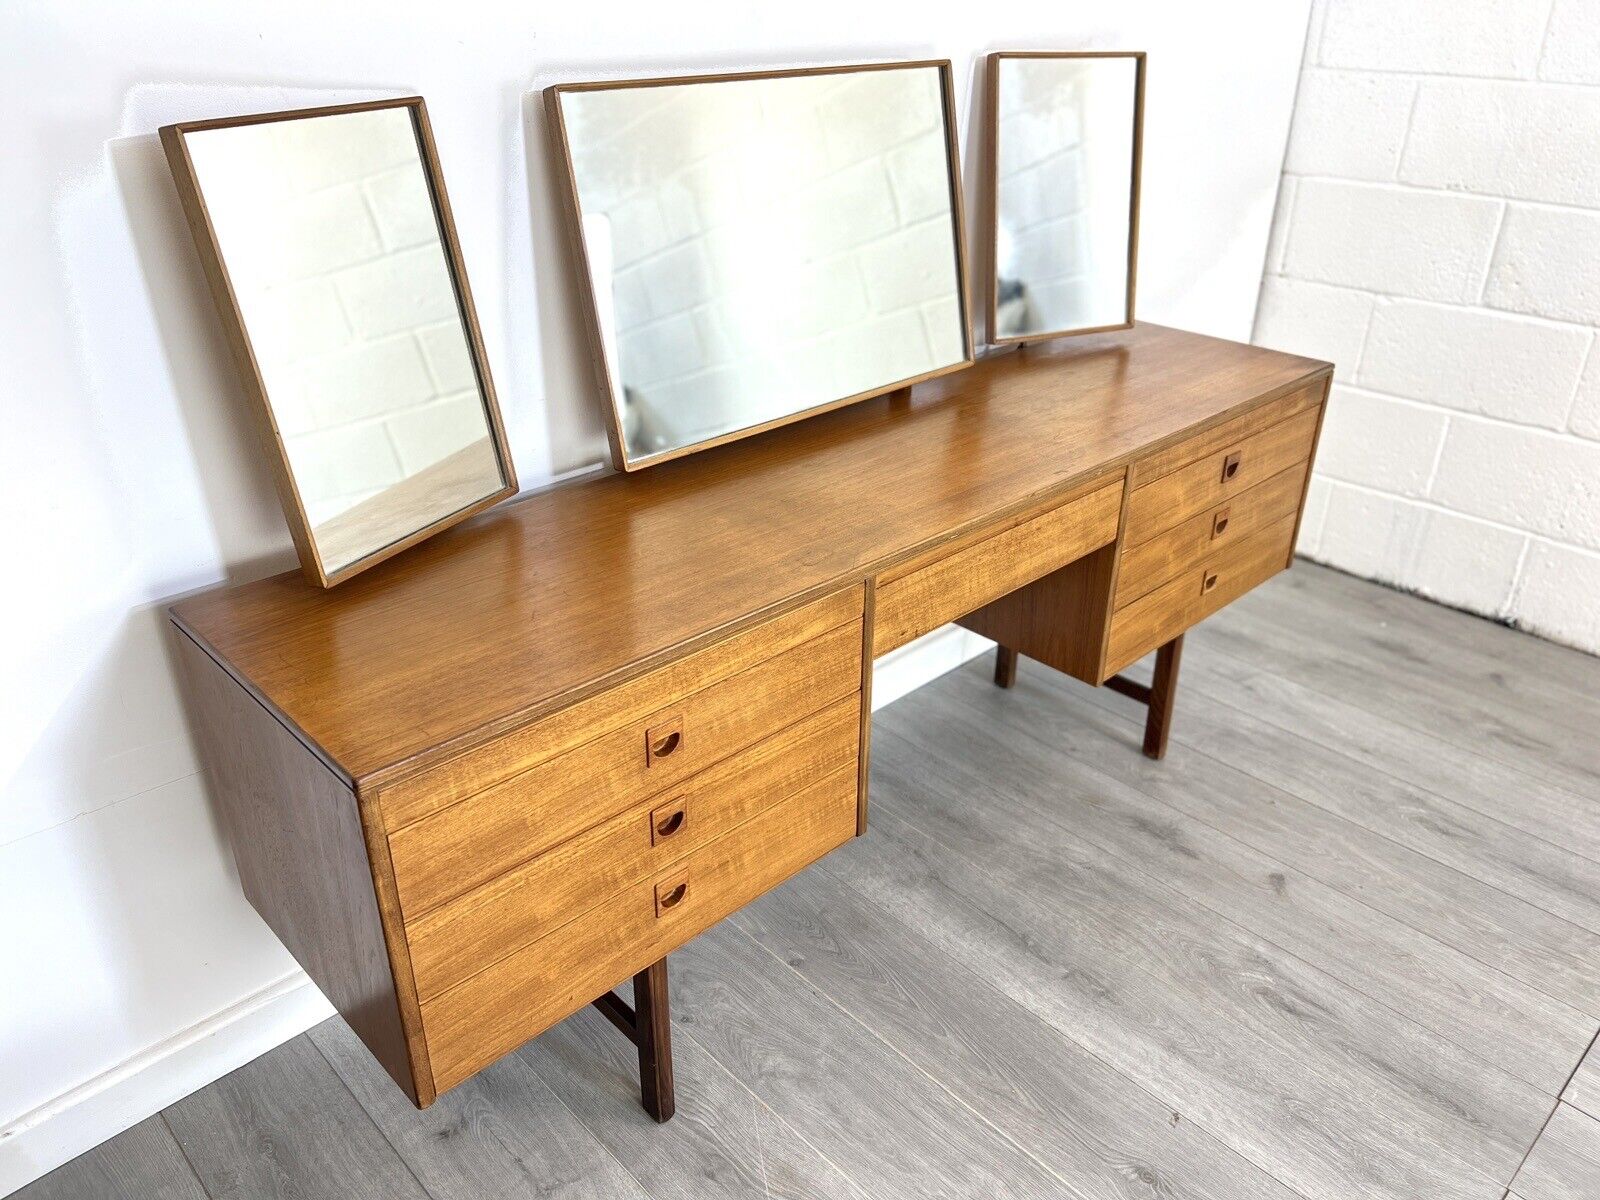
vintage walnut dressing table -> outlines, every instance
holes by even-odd
[[[1163,751],[1184,630],[1289,565],[1332,368],[1324,363],[1141,323],[1132,329],[1002,353],[957,374],[649,470],[565,486],[481,515],[329,593],[293,573],[194,596],[172,611],[193,716],[250,899],[397,1082],[420,1107],[591,1001],[638,1043],[646,1108],[663,1121],[673,1110],[665,963],[668,952],[866,828],[871,660],[953,619],[1000,642],[998,681],[1009,682],[1018,653],[1150,703],[1146,753]],[[1158,649],[1154,685],[1141,689],[1116,673]],[[634,1009],[606,990],[633,975]]]

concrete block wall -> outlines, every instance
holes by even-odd
[[[483,411],[408,114],[389,109],[305,123],[288,123],[217,132],[197,157],[208,198],[308,517],[317,525],[485,435]],[[282,189],[260,179],[263,162],[278,163]]]
[[[1600,211],[1600,5],[1593,0],[1454,0],[1449,6],[1384,0],[1316,0],[1254,331],[1257,343],[1333,360],[1338,368],[1300,549],[1313,559],[1411,590],[1592,652],[1600,651]]]
[[[609,221],[609,287],[616,365],[650,437],[692,439],[844,396],[959,360],[963,351],[942,123],[935,73],[906,71],[790,81],[715,85],[716,89],[588,94],[567,110],[586,222]]]

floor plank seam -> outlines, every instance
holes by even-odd
[[[350,1087],[338,1069],[321,1047],[307,1032],[298,1035],[310,1044],[312,1048],[327,1066],[332,1075],[354,1106],[365,1118],[391,1153],[413,1179],[422,1194],[432,1200],[441,1200],[424,1183],[409,1160],[402,1154],[376,1119]]]
[[[674,1023],[673,1034],[675,1039],[681,1034],[699,1048],[702,1054],[779,1124],[793,1135],[799,1143],[807,1147],[832,1169],[860,1200],[873,1200],[846,1170],[806,1137],[733,1071],[688,1029]],[[763,1157],[763,1173],[765,1173],[765,1162]]]
[[[1324,744],[1323,748],[1338,754],[1362,768],[1469,811],[1501,827],[1600,866],[1599,861],[1522,827],[1510,824],[1494,813],[1395,774],[1381,767],[1344,753],[1339,747]],[[1469,755],[1545,787],[1557,790],[1580,806],[1587,806],[1586,798],[1561,783],[1530,773],[1519,766],[1446,741],[1434,733],[1409,726],[1402,726],[1419,737],[1433,740],[1457,753]],[[1191,687],[1191,691],[1299,740],[1311,741],[1303,732],[1272,717],[1245,709],[1217,689],[1201,685]],[[1337,703],[1349,702],[1295,678],[1268,668],[1255,669],[1249,678],[1264,674]],[[1208,647],[1212,651],[1243,665],[1250,665],[1235,653],[1221,647]]]
[[[1226,763],[1193,742],[1187,740],[1175,730],[1171,736],[1193,752],[1241,772],[1257,782],[1295,798],[1314,807],[1331,818],[1352,826],[1410,852],[1425,858],[1443,868],[1492,890],[1510,899],[1529,906],[1551,918],[1600,937],[1600,930],[1555,912],[1544,905],[1510,891],[1495,882],[1477,876],[1424,850],[1419,849],[1385,833],[1354,820],[1309,798],[1279,787],[1269,779],[1245,766],[1237,766]],[[1360,766],[1365,765],[1333,747],[1323,747]],[[1308,740],[1297,734],[1291,733],[1287,735],[1301,741]],[[1385,774],[1386,778],[1394,779],[1396,777]],[[1589,1015],[1600,1017],[1600,1012]],[[1228,707],[1226,701],[1218,701]],[[1447,801],[1448,797],[1438,797]],[[1429,795],[1438,795],[1429,791]]]
[[[1094,1200],[1040,1159],[1034,1152],[969,1104],[964,1098],[848,1009],[829,993],[802,975],[782,957],[742,927],[736,913],[729,922],[739,934],[775,960],[798,981],[800,986],[810,988],[840,1013],[905,1062],[937,1088],[946,1093],[962,1108],[1033,1162],[1048,1175],[1058,1180],[1079,1200]]]
[[[550,1087],[548,1083],[532,1064],[528,1062],[527,1068],[540,1085],[573,1120],[576,1126],[584,1131],[600,1153],[618,1165],[624,1175],[633,1180],[645,1196],[654,1197],[654,1193],[645,1182],[582,1118],[555,1089]],[[522,1047],[510,1052],[515,1055]]]
[[[1304,1192],[1281,1178],[1275,1171],[1246,1154],[1204,1121],[1194,1118],[1166,1097],[1153,1091],[1142,1081],[1131,1076],[1066,1031],[1045,1021],[1048,1028],[1125,1081],[1129,1087],[1144,1093],[1159,1105],[1200,1131],[1210,1140],[1255,1170],[1272,1179],[1288,1192],[1311,1200]],[[881,817],[907,830],[912,834],[943,845],[954,853],[961,854],[946,843],[891,813],[882,813]],[[871,903],[871,896],[857,888],[852,880],[829,871],[833,878]],[[1022,1004],[1023,1009],[1043,1021],[1032,1009]],[[828,872],[828,866],[825,859],[820,868]],[[992,877],[992,871],[979,867]],[[970,973],[971,968],[961,964]]]
[[[1473,753],[1507,767],[1560,787],[1566,786],[1561,780],[1536,772],[1531,772],[1489,747],[1484,747],[1481,741],[1476,744],[1468,744],[1458,739],[1444,736],[1432,730],[1425,729],[1413,722],[1385,714],[1396,724],[1413,732],[1433,737],[1459,750]],[[1301,679],[1287,675],[1283,668],[1253,667],[1255,674],[1267,673],[1276,678],[1285,679],[1320,695],[1337,701],[1343,699],[1312,679]],[[1223,647],[1211,647],[1238,662],[1251,665],[1249,660],[1241,657],[1237,652]],[[1446,681],[1438,680],[1439,686],[1447,686]],[[1572,730],[1575,735],[1582,731]]]
[[[1286,958],[1292,959],[1321,978],[1348,989],[1382,1008],[1419,1032],[1436,1037],[1441,1041],[1454,1045],[1486,1072],[1495,1072],[1524,1086],[1544,1097],[1549,1095],[1545,1090],[1515,1077],[1483,1059],[1475,1052],[1425,1027],[1386,1003],[1374,999],[1355,987],[1299,955],[1291,952],[1233,920],[1221,914],[1145,871],[1135,863],[1129,863],[1131,869],[1160,888],[1166,888],[1179,897],[1200,905],[1220,921],[1250,938],[1270,945]],[[921,830],[892,812],[882,812],[882,817],[913,833],[918,834],[942,845],[949,853],[961,857],[961,850],[936,834]],[[1475,1167],[1462,1167],[1488,1183],[1501,1186],[1505,1181]],[[875,729],[875,736],[888,736],[908,746],[909,742],[892,728]],[[1078,836],[1088,848],[1103,854],[1112,853],[1074,832],[1061,827],[1068,836]],[[1337,1082],[1318,1072],[1325,1085],[1336,1092],[1343,1091]],[[999,879],[998,875],[985,864],[973,864],[992,879]],[[1266,1167],[1249,1160],[1265,1173],[1273,1173]],[[1125,864],[1129,861],[1119,855],[1113,855]],[[1149,975],[1156,983],[1161,982],[1153,975]],[[1145,971],[1141,964],[1137,969]]]
[[[163,1109],[156,1115],[177,1149],[191,1175],[202,1192],[211,1200],[217,1200],[216,1196],[206,1185],[187,1150],[180,1140],[167,1117],[167,1110]]]
[[[1524,763],[1486,753],[1476,745],[1466,746],[1443,737],[1435,729],[1419,727],[1384,713],[1383,719],[1417,740],[1436,744],[1437,749],[1477,761],[1497,772],[1503,772],[1558,793],[1582,808],[1600,810],[1600,804],[1565,780],[1552,779],[1527,769]],[[1256,665],[1238,649],[1216,639],[1206,638],[1202,632],[1197,643],[1202,654],[1224,659],[1240,672],[1239,683],[1247,684],[1266,677],[1289,689],[1305,693],[1326,704],[1339,708],[1356,708],[1358,704],[1347,694],[1341,694],[1279,667]],[[1298,732],[1277,717],[1277,710],[1267,706],[1261,712],[1250,714],[1256,719],[1286,732]],[[1197,688],[1209,696],[1225,699],[1214,686],[1207,688],[1202,685]],[[1473,808],[1479,814],[1494,820],[1501,819],[1493,812]],[[1542,836],[1527,830],[1522,831],[1534,837]],[[1562,848],[1561,842],[1550,842]]]
[[[1594,932],[1452,866],[1312,802],[1223,759],[1211,754],[1175,729],[1171,738],[1187,751],[1231,770],[1244,774],[1256,782],[1289,799],[1313,807],[1328,817],[1372,837],[1379,838],[1405,852],[1426,859],[1441,868],[1495,892],[1518,904],[1523,904],[1555,920],[1587,932]],[[1569,1000],[1548,991],[1538,980],[1524,978],[1451,943],[1445,943],[1481,965],[1541,994],[1550,1000],[1579,1012],[1592,1020],[1600,1022],[1600,1003],[1592,1009],[1579,1008]],[[1114,717],[1130,731],[1129,745],[1136,751],[1139,746],[1139,734],[1143,727],[1142,719],[1104,705],[1099,705],[1105,712]],[[1253,842],[1246,842],[1201,817],[1176,808],[1172,811],[1180,812],[1224,837],[1228,837],[1268,857],[1273,857],[1272,851]],[[1360,895],[1323,876],[1297,867],[1300,873],[1370,908]],[[1384,914],[1423,936],[1440,940],[1428,931],[1392,914]],[[1130,785],[1152,800],[1173,807],[1159,796],[1137,785]]]
[[[1207,900],[1151,872],[1140,862],[1112,844],[1106,844],[1084,830],[1063,824],[1045,810],[1039,809],[1040,816],[1053,824],[1065,834],[1079,839],[1088,847],[1122,864],[1131,872],[1147,880],[1158,888],[1167,889],[1208,913],[1220,923],[1271,947],[1286,958],[1294,960],[1318,975],[1346,988],[1395,1016],[1402,1023],[1450,1044],[1486,1069],[1514,1079],[1542,1094],[1549,1094],[1538,1084],[1510,1073],[1480,1055],[1474,1046],[1421,1023],[1410,1015],[1356,982],[1335,974],[1267,933],[1256,930],[1217,908]],[[1310,879],[1304,872],[1234,838],[1225,831],[1206,825],[1220,836],[1281,867],[1287,873]],[[1179,819],[1205,823],[1147,793],[1141,793]],[[1115,785],[1116,781],[1095,770],[1091,765],[1083,764],[1087,771]],[[1444,948],[1451,949],[1423,931],[1413,930]],[[1378,910],[1367,908],[1381,920],[1393,920]]]
[[[1454,954],[1458,954],[1489,972],[1541,996],[1600,1028],[1600,1018],[1559,997],[1551,995],[1535,982],[1521,979],[1497,964],[1486,962],[1462,948],[1441,940],[1430,932],[1372,905],[1361,895],[1350,892],[1299,867],[1276,857],[1272,851],[1242,839],[1233,833],[1208,821],[1203,817],[1177,807],[1161,796],[1134,783],[1126,783],[1099,770],[1093,763],[1079,758],[1077,762],[1080,768],[1116,787],[1124,787],[1136,792],[1182,821],[1190,821],[1254,856],[1279,867],[1287,874],[1300,877],[1336,893],[1373,916],[1375,923],[1400,926]],[[1272,945],[1288,955],[1326,974],[1332,974],[1306,959],[1303,955],[1283,946],[1267,933],[1259,932],[1218,910],[1213,905],[1179,886],[1151,873],[1136,859],[1130,858],[1126,852],[1106,845],[1084,830],[1075,826],[1068,827],[1055,820],[1059,828],[1103,853],[1116,857],[1158,884],[1172,889],[1219,918]],[[1372,1001],[1409,1020],[1409,1014],[1370,992],[1357,983],[1341,979],[1345,985]],[[1445,1040],[1469,1053],[1477,1060],[1484,1061],[1471,1044],[1458,1040],[1449,1033],[1436,1031]],[[1018,731],[1046,749],[1052,748],[1046,738],[1024,728]],[[1256,780],[1265,786],[1292,798],[1298,798],[1267,781]],[[970,708],[970,701],[959,697],[954,703]],[[1525,1080],[1528,1084],[1543,1092],[1544,1086]],[[1199,753],[1193,745],[1178,739],[1191,751]],[[1346,824],[1365,830],[1364,826],[1345,820]],[[886,733],[906,741],[890,728]],[[1017,796],[1019,803],[1028,803],[1026,796]],[[1055,821],[1049,813],[1041,809],[1041,815]],[[1512,897],[1520,903],[1527,903],[1519,898]],[[1547,913],[1557,920],[1564,919]],[[1104,711],[1114,713],[1108,706]],[[1316,806],[1320,812],[1329,812]],[[1339,814],[1328,813],[1335,818]],[[1410,853],[1418,853],[1405,847]],[[1374,836],[1382,836],[1372,831]]]
[[[1512,1175],[1506,1182],[1509,1193],[1527,1162],[1543,1137],[1555,1115],[1562,1105],[1562,1101],[1558,1097],[1546,1118]]]

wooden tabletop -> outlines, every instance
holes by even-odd
[[[292,573],[196,595],[173,607],[173,618],[343,776],[369,786],[650,667],[687,643],[717,635],[788,603],[863,578],[899,558],[1046,497],[1329,370],[1326,363],[1142,323],[1133,330],[1031,346],[917,387],[909,405],[879,398],[634,474],[606,476],[536,494],[489,511],[326,592]]]

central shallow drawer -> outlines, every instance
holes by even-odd
[[[664,795],[692,774],[784,729],[803,716],[860,691],[862,628],[858,621],[837,628],[657,710],[643,713],[624,725],[392,833],[389,839],[396,888],[405,920],[410,923],[438,905],[508,871],[590,827],[646,799]]]
[[[543,936],[628,885],[653,873],[743,823],[751,816],[843,768],[856,769],[860,735],[860,694],[856,693],[705,770],[661,796],[651,798],[405,926],[418,993],[424,1000]]]
[[[850,765],[770,808],[655,875],[629,886],[567,924],[421,1005],[422,1023],[437,1087],[441,1092],[457,1084],[759,896],[852,837],[856,830],[856,770]]]
[[[980,536],[930,561],[924,557],[885,573],[875,586],[873,652],[876,657],[1043,577],[1116,540],[1124,480],[1119,471],[1116,477],[1075,496],[1043,513]]]

